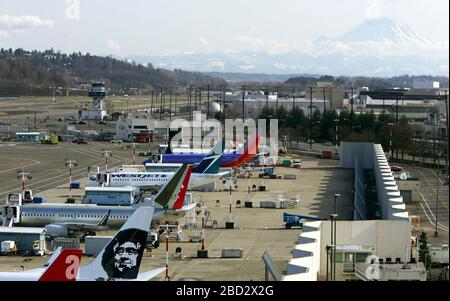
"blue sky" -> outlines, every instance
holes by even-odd
[[[261,51],[287,51],[300,49],[309,41],[313,41],[321,36],[337,37],[369,18],[388,17],[409,27],[420,35],[432,41],[448,43],[449,29],[449,0],[254,0],[229,0],[225,1],[209,0],[129,0],[125,1],[111,0],[0,0],[0,47],[23,47],[29,49],[45,49],[51,47],[67,52],[76,51],[115,55],[148,54],[155,55],[191,52],[238,51],[249,49]]]

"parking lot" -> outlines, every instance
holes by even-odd
[[[405,165],[401,165],[405,170],[410,172],[411,175],[419,178],[421,183],[421,200],[418,204],[414,203],[407,204],[407,208],[410,215],[416,215],[420,216],[421,227],[428,235],[430,242],[435,244],[444,243],[448,243],[449,228],[449,188],[444,179],[444,177],[438,170],[438,178],[436,175],[436,170],[414,166]],[[437,214],[438,219],[438,237],[434,238],[436,215]],[[438,190],[438,198],[436,198],[437,192]]]

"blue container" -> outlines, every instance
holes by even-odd
[[[263,172],[265,173],[263,174],[274,174],[274,168],[272,167],[268,168],[264,168]]]
[[[74,189],[80,189],[80,183],[78,182],[72,182],[71,184],[71,188]]]
[[[33,199],[33,203],[44,203],[44,198],[42,197],[34,197]]]

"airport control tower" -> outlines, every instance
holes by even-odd
[[[93,108],[88,110],[81,110],[79,113],[81,119],[88,120],[102,120],[107,116],[106,112],[103,108],[103,101],[107,94],[104,83],[100,82],[93,82],[89,91],[88,95],[93,98]]]
[[[104,83],[98,82],[97,83],[93,83],[91,84],[91,88],[88,94],[89,96],[93,98],[93,109],[95,110],[99,110],[99,111],[103,110],[103,99],[107,96],[107,92],[105,88]]]

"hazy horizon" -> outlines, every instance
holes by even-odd
[[[296,61],[274,61],[264,69],[251,62],[251,58],[239,58],[240,53],[275,55],[294,53],[303,53],[313,56],[334,54],[351,59],[362,54],[376,58],[384,55],[421,56],[425,63],[428,57],[441,59],[429,69],[437,74],[448,73],[449,2],[445,0],[428,1],[424,0],[345,0],[341,1],[325,0],[316,1],[298,0],[233,0],[227,1],[189,0],[154,1],[136,0],[127,1],[71,0],[44,0],[40,1],[24,0],[14,1],[0,0],[0,47],[34,49],[40,50],[52,48],[68,53],[81,51],[99,55],[112,55],[122,58],[137,56],[160,57],[180,56],[188,54],[237,54],[240,61],[230,70],[232,63],[211,57],[206,63],[212,67],[202,71],[247,72],[267,70],[274,74],[289,72],[290,67],[295,74],[305,66],[304,62],[296,68],[288,66]],[[402,26],[410,36],[398,43],[384,40],[364,43],[337,40],[366,21],[387,18]],[[161,60],[156,62],[170,69],[179,65],[182,69],[199,71],[197,67],[177,63],[171,64]],[[305,73],[327,73],[328,65],[305,67]],[[373,66],[374,69],[397,68],[393,66]],[[201,67],[206,62],[192,62]],[[424,72],[428,72],[428,68],[418,68]],[[404,70],[415,69],[407,65]]]

